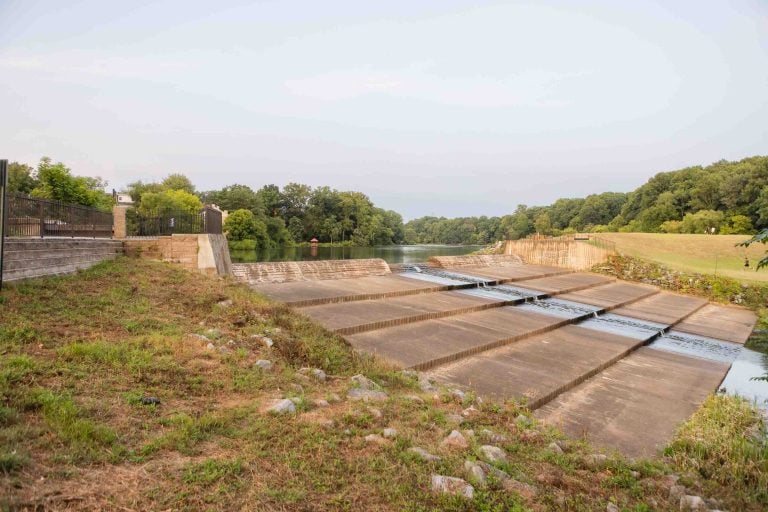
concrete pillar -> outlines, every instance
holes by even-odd
[[[127,235],[126,213],[129,207],[122,205],[117,205],[113,207],[113,238],[118,239],[125,239]]]

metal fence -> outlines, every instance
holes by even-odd
[[[166,236],[174,234],[222,234],[222,217],[221,212],[209,207],[204,207],[201,211],[193,213],[187,211],[141,212],[135,209],[131,209],[126,212],[126,225],[127,235],[140,237],[151,236]]]
[[[35,198],[21,194],[13,193],[7,193],[5,236],[10,237],[78,237],[111,238],[113,233],[113,216],[111,212],[106,212],[85,206],[65,203],[58,201]]]

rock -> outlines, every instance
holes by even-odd
[[[313,377],[317,380],[322,382],[326,381],[327,377],[326,373],[321,369],[313,369],[311,372]]]
[[[328,399],[330,403],[331,402],[336,403],[341,402],[341,397],[336,393],[332,393],[328,395]]]
[[[538,442],[542,436],[538,431],[530,429],[532,430],[525,430],[521,433],[521,437],[525,442],[533,443]]]
[[[377,390],[381,387],[373,381],[362,375],[358,374],[350,378],[354,386],[360,389],[367,390]]]
[[[400,373],[405,377],[413,379],[417,379],[419,378],[419,374],[417,371],[411,370],[402,370]]]
[[[467,397],[467,396],[465,392],[461,390],[457,389],[452,389],[450,392],[451,396],[458,399],[462,404]]]
[[[450,413],[445,416],[446,421],[450,424],[457,426],[461,424],[465,421],[465,418],[458,414]]]
[[[531,427],[533,425],[533,421],[528,417],[522,414],[520,414],[515,418],[515,422],[518,427],[526,429]]]
[[[377,444],[382,445],[387,443],[387,440],[381,436],[377,434],[370,434],[365,436],[365,441],[369,443]]]
[[[412,447],[407,450],[412,453],[413,453],[423,460],[428,462],[439,461],[441,458],[428,452],[424,449],[419,447]]]
[[[260,359],[255,362],[254,365],[258,367],[262,370],[264,371],[268,371],[272,369],[273,364],[272,362],[268,360]]]
[[[280,399],[278,400],[273,400],[271,405],[266,411],[273,414],[291,414],[296,412],[296,407],[293,401],[288,399]]]
[[[478,432],[478,436],[485,441],[491,443],[503,443],[507,441],[506,436],[496,433],[488,429],[484,429]]]
[[[217,306],[218,306],[225,309],[231,306],[232,306],[233,302],[231,299],[228,299],[217,302]]]
[[[321,407],[322,408],[331,406],[327,400],[321,399],[315,399],[311,402],[317,407]]]
[[[425,392],[429,391],[433,391],[436,389],[435,387],[430,380],[426,377],[420,377],[419,380],[419,386],[421,390]]]
[[[335,422],[331,419],[321,419],[319,420],[318,421],[318,425],[322,426],[324,428],[330,429],[335,427]]]
[[[392,428],[385,428],[382,433],[384,438],[386,438],[391,439],[396,437],[397,433],[396,429]]]
[[[564,454],[563,450],[560,445],[556,442],[551,442],[548,446],[549,449],[553,452],[557,454]]]
[[[380,402],[389,398],[385,392],[381,391],[375,391],[371,389],[351,388],[347,393],[347,397],[351,400],[361,400],[364,402]]]
[[[480,411],[473,406],[470,406],[462,411],[462,416],[469,418],[476,416]]]
[[[669,487],[669,495],[671,499],[680,499],[685,495],[686,489],[683,485],[674,484]]]
[[[618,506],[613,503],[609,502],[606,507],[606,512],[620,512],[620,510]]]
[[[368,407],[367,409],[373,417],[377,419],[381,419],[383,417],[383,413],[379,409],[372,407]]]
[[[509,478],[502,481],[502,486],[505,491],[510,492],[514,492],[527,500],[532,500],[537,496],[538,490],[532,485]]]
[[[641,475],[640,472],[632,470],[631,472],[630,470],[630,474],[633,478],[637,479],[640,478]]]
[[[261,337],[261,341],[264,346],[268,348],[271,348],[274,344],[273,340],[271,338],[267,337]]]
[[[289,398],[293,403],[297,405],[301,403],[302,401],[302,399],[298,397],[293,397]]]
[[[499,482],[503,482],[511,478],[506,472],[495,467],[485,462],[479,461],[477,464],[483,469],[486,475],[489,475]]]
[[[457,430],[454,430],[442,441],[441,446],[445,448],[451,449],[462,450],[467,448],[469,444],[465,437]]]
[[[406,399],[420,404],[424,404],[425,402],[422,398],[417,395],[408,395],[404,397]]]
[[[159,405],[161,402],[160,398],[152,396],[148,396],[146,397],[142,397],[140,400],[141,404],[146,405]]]
[[[209,342],[206,346],[206,349],[210,351],[216,350],[214,349],[216,348],[215,345],[213,343]]]
[[[210,342],[210,340],[207,336],[199,334],[193,333],[194,334],[190,334],[190,337],[194,338],[202,342],[202,343],[206,343]]]
[[[474,484],[483,487],[486,483],[486,477],[485,473],[480,465],[474,462],[470,461],[465,461],[464,465],[464,469],[468,480]]]
[[[480,451],[484,457],[487,461],[492,463],[501,462],[506,462],[507,458],[506,453],[501,449],[495,446],[489,445],[484,445],[480,447]]]
[[[680,499],[679,507],[681,511],[700,511],[707,510],[706,504],[702,498],[698,496],[688,495],[683,495]]]
[[[433,474],[431,477],[432,490],[436,492],[458,496],[462,496],[468,499],[472,499],[474,495],[474,488],[463,479],[454,477]]]
[[[304,389],[301,385],[294,383],[289,383],[289,388],[293,391],[299,394],[303,394],[304,393]]]
[[[211,328],[213,329],[209,329],[206,331],[206,335],[210,338],[216,339],[221,338],[223,334],[222,333],[219,329]]]

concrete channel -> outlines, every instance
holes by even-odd
[[[757,321],[751,310],[715,305],[698,298],[664,292],[655,287],[625,282],[599,275],[540,265],[526,265],[510,257],[498,256],[472,260],[444,257],[434,265],[404,266],[396,273],[383,271],[381,260],[343,265],[352,275],[346,276],[335,270],[327,280],[313,266],[310,279],[298,265],[286,282],[249,282],[257,291],[289,305],[342,336],[357,350],[373,353],[401,367],[425,371],[437,381],[472,389],[484,397],[524,400],[542,421],[560,426],[570,434],[631,456],[655,456],[679,424],[689,418],[710,392],[716,391]],[[240,269],[236,276],[270,275],[271,281],[284,279],[271,270]],[[376,275],[367,275],[367,265]]]

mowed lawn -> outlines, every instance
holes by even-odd
[[[754,244],[747,249],[735,245],[751,237],[744,235],[664,234],[652,233],[601,233],[598,237],[614,242],[619,253],[651,260],[681,270],[704,273],[715,273],[744,281],[753,281],[768,282],[768,270],[755,271],[757,262],[763,257],[768,246],[760,244]],[[744,268],[745,256],[749,258],[750,268]]]

